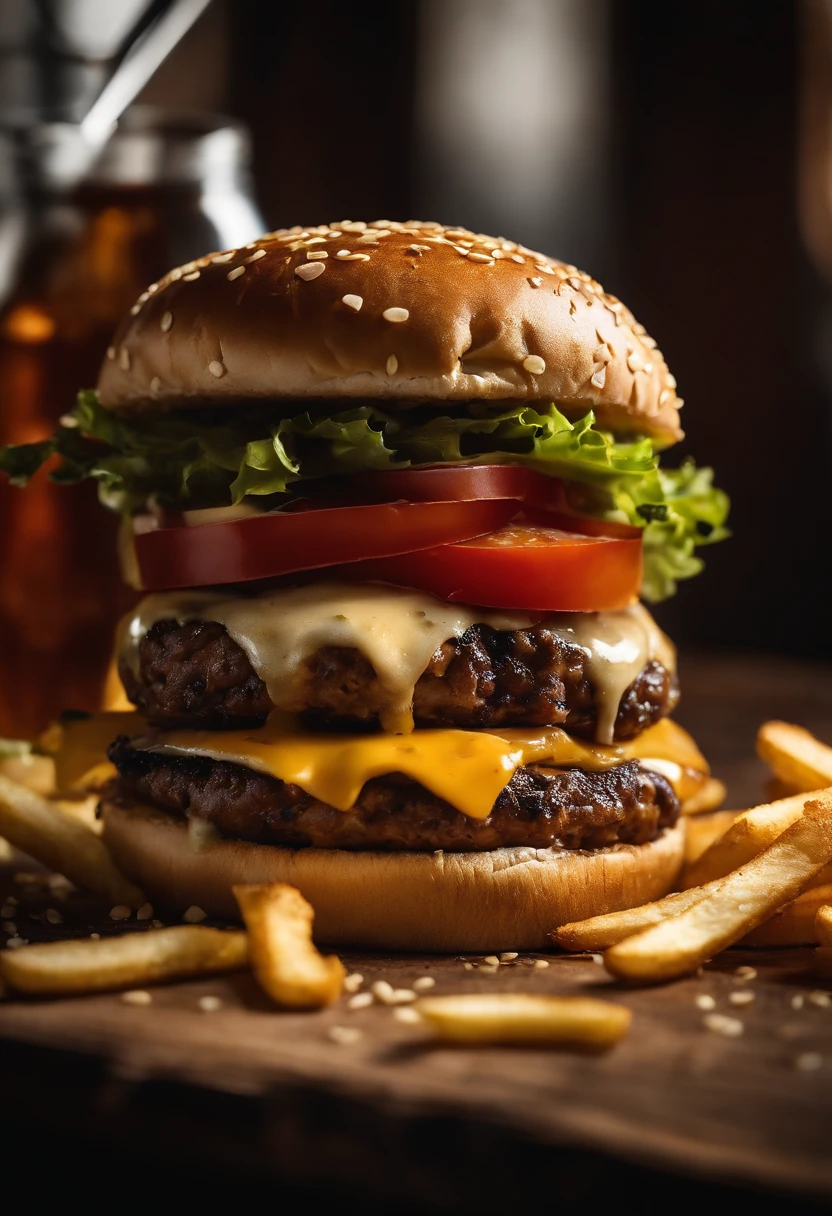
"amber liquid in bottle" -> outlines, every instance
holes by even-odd
[[[36,442],[51,436],[61,416],[71,409],[78,389],[96,386],[99,368],[116,326],[147,284],[168,269],[171,197],[153,187],[119,188],[86,187],[70,199],[43,199],[35,237],[24,257],[15,289],[0,311],[0,444]],[[117,562],[118,518],[98,505],[95,485],[56,486],[42,469],[24,491],[13,486],[0,474],[0,736],[30,738],[65,709],[99,709],[117,621],[136,597],[122,585]],[[175,208],[180,223],[197,203],[182,192]]]

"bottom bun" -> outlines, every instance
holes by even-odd
[[[286,882],[299,889],[315,909],[315,939],[328,945],[426,952],[482,952],[541,949],[551,946],[550,934],[558,925],[656,900],[671,890],[681,868],[684,842],[683,821],[647,845],[618,845],[592,852],[514,847],[474,853],[360,852],[314,848],[291,849],[221,838],[199,848],[193,847],[186,823],[154,807],[104,802],[104,839],[117,864],[158,904],[176,909],[195,905],[215,916],[240,919],[231,888],[236,883]]]

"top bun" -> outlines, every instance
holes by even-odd
[[[101,404],[122,413],[196,406],[250,404],[252,400],[381,398],[389,401],[437,403],[513,400],[555,404],[573,418],[593,408],[601,426],[616,432],[648,434],[666,444],[681,438],[675,382],[654,342],[625,306],[585,273],[515,243],[433,223],[377,221],[371,224],[344,221],[327,226],[278,230],[240,249],[206,256],[174,270],[144,292],[118,330],[99,377]]]

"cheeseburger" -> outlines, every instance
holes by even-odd
[[[283,230],[173,270],[139,297],[107,353],[96,392],[85,392],[49,444],[5,450],[3,465],[18,482],[55,452],[61,480],[98,479],[103,504],[124,514],[124,567],[143,597],[119,631],[118,670],[136,715],[123,715],[108,753],[117,773],[102,799],[105,838],[119,865],[160,904],[234,916],[233,882],[280,880],[298,887],[314,906],[319,938],[336,945],[446,951],[539,948],[557,924],[657,899],[671,888],[682,860],[682,808],[707,779],[707,765],[690,737],[669,719],[678,699],[674,649],[639,599],[660,600],[701,567],[697,547],[725,536],[726,500],[703,468],[660,469],[657,453],[682,437],[676,383],[655,343],[622,303],[584,272],[509,241],[432,223],[379,221]]]

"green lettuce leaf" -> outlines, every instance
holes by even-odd
[[[232,417],[215,410],[122,419],[101,407],[94,391],[80,393],[76,407],[49,441],[0,449],[0,467],[16,485],[22,485],[53,455],[60,457],[52,479],[65,483],[95,478],[103,504],[126,513],[141,509],[151,498],[165,505],[197,507],[240,503],[245,497],[273,498],[265,507],[279,506],[281,497],[296,481],[434,463],[495,463],[510,460],[566,481],[572,507],[595,518],[644,527],[644,597],[657,601],[673,594],[678,580],[694,576],[703,566],[695,550],[726,537],[727,496],[713,486],[711,469],[698,469],[690,460],[674,471],[661,469],[651,439],[643,437],[621,442],[597,427],[592,412],[572,423],[553,405],[537,409],[521,403],[507,406],[470,405],[464,416],[439,415],[425,406],[390,413],[369,402],[329,416],[322,407],[297,414],[241,410]]]

